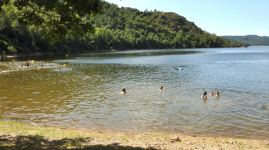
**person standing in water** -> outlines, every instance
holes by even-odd
[[[214,96],[214,92],[212,90],[211,95],[212,96]]]
[[[218,90],[215,95],[217,97],[219,97],[220,96],[220,92]]]

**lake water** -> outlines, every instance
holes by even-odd
[[[83,55],[70,59],[52,60],[55,62],[68,65],[68,71],[42,70],[13,72],[0,74],[0,119],[5,120],[15,120],[42,125],[117,131],[156,131],[179,132],[185,133],[254,138],[269,138],[269,47],[249,47],[244,48],[199,49],[181,50],[130,51],[127,52]],[[211,92],[218,90],[222,95],[218,98],[209,96],[207,101],[202,100],[200,96],[205,91]],[[127,94],[123,95],[120,93],[124,86],[127,90]],[[164,86],[164,91],[160,90],[160,86]]]

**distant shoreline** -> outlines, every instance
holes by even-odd
[[[44,59],[59,58],[63,58],[82,55],[93,54],[100,54],[111,53],[115,52],[124,53],[130,51],[139,51],[148,50],[152,51],[163,50],[182,50],[182,51],[198,49],[214,49],[233,48],[247,48],[245,47],[220,47],[216,48],[212,47],[213,48],[172,48],[154,49],[135,49],[117,50],[112,49],[110,50],[103,50],[93,51],[75,52],[55,52],[57,53],[51,52],[44,53],[40,52],[24,53],[14,54],[10,54],[2,55],[0,53],[0,61],[8,61],[14,59],[24,60],[35,59]]]

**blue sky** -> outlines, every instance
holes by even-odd
[[[148,10],[152,10],[156,9],[161,11],[170,12],[174,12],[185,17],[190,21],[194,22],[195,24],[208,32],[217,34],[218,35],[242,35],[255,34],[263,36],[269,36],[269,0],[105,0],[107,1],[116,4],[121,7],[129,7],[136,8],[143,11],[147,9]]]

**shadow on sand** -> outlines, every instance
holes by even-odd
[[[7,135],[3,135],[1,136],[0,137],[0,150],[62,150],[66,149],[79,150],[109,150],[155,150],[157,149],[151,147],[147,148],[137,147],[127,146],[123,146],[118,143],[116,143],[105,145],[95,145],[90,142],[94,139],[88,138],[64,139],[54,140],[48,140],[41,136],[31,136],[33,135],[25,136],[18,136],[14,137]]]

